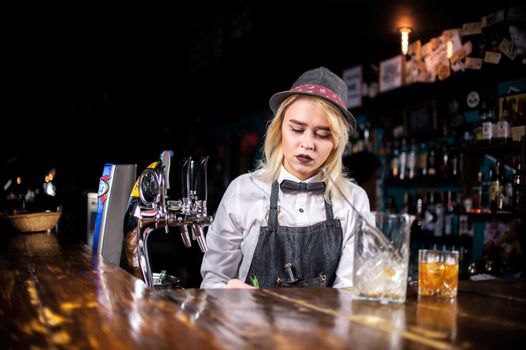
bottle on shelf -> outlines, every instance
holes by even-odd
[[[423,210],[424,206],[424,202],[422,196],[417,194],[415,203],[416,207],[415,218],[412,225],[411,230],[411,234],[414,238],[414,235],[421,235],[424,230],[424,214]]]
[[[517,165],[517,167],[513,176],[513,187],[512,202],[511,206],[514,213],[519,213],[521,208],[521,166],[520,161]]]
[[[477,180],[475,184],[472,189],[472,208],[470,212],[474,213],[479,214],[482,212],[482,201],[483,195],[482,197],[483,183],[483,174],[480,170],[477,175]]]
[[[393,196],[389,196],[386,198],[385,211],[388,213],[397,213],[397,208],[395,199]]]
[[[490,167],[488,177],[482,179],[481,188],[481,212],[484,213],[489,213],[491,212],[490,208],[491,204],[491,196],[490,192],[491,190],[491,183],[493,176],[494,170]]]
[[[443,203],[441,199],[440,193],[437,192],[435,195],[435,214],[436,220],[434,229],[434,233],[433,233],[435,237],[441,237],[444,235],[445,215],[445,209]]]
[[[409,150],[407,158],[407,177],[409,180],[413,180],[416,176],[416,158],[417,148],[414,139],[411,139]]]
[[[509,108],[509,112],[511,116],[511,120],[512,124],[510,128],[510,136],[512,140],[517,142],[521,140],[522,137],[525,137],[526,133],[526,97],[516,98],[510,98]]]
[[[449,150],[447,145],[443,145],[440,157],[441,159],[438,173],[441,178],[444,179],[448,178],[450,174],[449,173],[450,163]]]
[[[489,108],[483,100],[481,109],[482,129],[482,142],[489,144],[495,143],[496,136],[497,122],[492,108]]]
[[[498,203],[501,183],[500,185],[500,177],[499,173],[500,169],[500,162],[501,161],[497,160],[495,168],[490,169],[490,183],[489,190],[490,212],[493,213],[497,213]]]
[[[506,201],[505,180],[505,172],[504,163],[498,160],[497,165],[499,168],[497,172],[498,180],[497,198],[496,199],[497,203],[496,204],[496,212],[502,212],[506,210],[505,205]]]
[[[428,176],[427,166],[428,150],[427,146],[425,142],[421,142],[419,147],[416,165],[417,171],[417,176],[420,178],[424,178]]]
[[[488,114],[488,108],[486,102],[487,101],[482,101],[480,105],[479,114],[481,120],[482,128],[481,137],[481,141],[485,143],[490,143],[493,135],[492,121],[489,119]]]
[[[449,174],[449,177],[454,178],[458,178],[458,177],[460,173],[460,156],[457,147],[454,146],[451,148],[449,166],[448,170]]]
[[[398,143],[399,142],[395,141],[392,148],[391,153],[390,170],[390,174],[391,178],[396,179],[398,179],[400,174],[400,161],[399,154]]]
[[[446,210],[444,228],[444,236],[454,236],[458,235],[458,225],[459,221],[458,218],[459,210],[457,204],[457,197],[453,191],[447,191],[446,196]]]
[[[370,135],[370,125],[368,121],[364,126],[363,133],[363,150],[367,152],[372,152],[373,150],[373,148],[371,144]]]
[[[401,147],[399,155],[399,180],[403,180],[407,179],[407,145],[406,140],[404,137],[401,142]]]
[[[435,200],[435,196],[434,198],[435,193],[433,191],[429,191],[428,193],[427,191],[427,201],[424,212],[424,231],[430,232],[434,234],[436,223],[437,217],[436,219]]]
[[[499,119],[497,123],[496,134],[497,141],[501,144],[505,144],[509,142],[510,136],[510,131],[509,114],[508,103],[506,98],[502,98],[502,108],[499,114]]]
[[[427,173],[429,177],[433,177],[437,174],[436,163],[436,152],[434,144],[430,144],[428,153],[427,162]]]

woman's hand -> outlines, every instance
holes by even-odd
[[[230,279],[226,285],[226,288],[238,288],[251,289],[255,289],[255,287],[245,283],[238,279]]]

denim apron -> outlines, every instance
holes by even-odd
[[[339,219],[334,219],[331,205],[325,200],[326,220],[309,226],[301,227],[294,227],[280,226],[278,222],[278,201],[279,185],[275,181],[272,186],[268,226],[261,226],[260,232],[251,265],[247,276],[246,283],[251,284],[251,277],[256,277],[260,288],[295,287],[307,287],[314,288],[329,287],[333,285],[335,278],[335,272],[339,262],[342,247],[343,233]]]

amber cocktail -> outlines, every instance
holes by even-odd
[[[458,260],[458,251],[419,250],[419,277],[418,294],[424,296],[456,297],[458,285],[458,273],[459,269]]]

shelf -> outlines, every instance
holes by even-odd
[[[523,66],[517,61],[506,64],[494,65],[485,65],[481,71],[469,70],[455,73],[445,80],[438,80],[432,83],[416,83],[402,86],[379,94],[373,98],[364,95],[362,105],[363,106],[351,109],[351,112],[356,115],[365,113],[370,114],[374,113],[378,114],[380,120],[385,113],[385,109],[404,108],[421,104],[431,100],[446,100],[452,98],[458,98],[460,93],[464,100],[468,92],[475,89],[480,92],[481,87],[496,86],[499,82],[518,79],[526,77],[525,73],[521,70]]]
[[[499,212],[495,213],[479,213],[481,214],[473,213],[468,213],[468,216],[471,221],[488,221],[495,220],[510,221],[516,218],[517,218],[521,217],[519,216],[521,215],[510,212]]]

